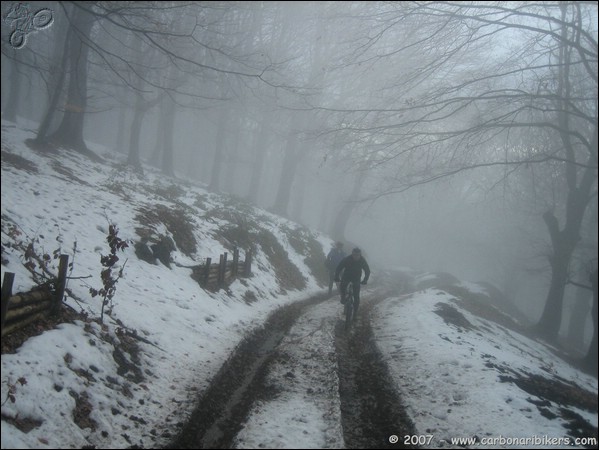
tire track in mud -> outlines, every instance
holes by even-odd
[[[166,448],[231,448],[256,399],[269,397],[273,392],[268,392],[267,375],[278,354],[278,346],[305,310],[315,304],[331,299],[324,294],[279,309],[270,316],[262,327],[248,335],[219,371],[198,401],[196,408],[180,433]],[[402,436],[415,434],[413,424],[407,415],[389,376],[387,367],[376,347],[370,324],[369,312],[376,301],[364,298],[356,322],[349,332],[344,329],[344,319],[337,320],[334,339],[337,357],[343,436],[347,448],[404,448]],[[392,444],[388,440],[391,435],[399,436],[399,442]]]
[[[339,379],[342,420],[345,441],[347,448],[414,448],[403,444],[403,436],[416,434],[413,423],[407,414],[390,376],[387,367],[376,346],[370,323],[370,311],[376,301],[372,299],[362,299],[358,317],[349,331],[344,330],[344,320],[339,321],[336,327],[335,340],[339,369]],[[400,440],[393,444],[388,439],[394,434]]]
[[[234,439],[250,409],[255,397],[259,394],[264,385],[263,381],[267,373],[270,360],[274,357],[276,348],[306,307],[327,300],[328,296],[321,295],[277,309],[266,321],[264,326],[253,332],[240,343],[236,349],[211,382],[209,387],[200,398],[187,423],[177,437],[166,448],[176,449],[223,448],[230,448]]]

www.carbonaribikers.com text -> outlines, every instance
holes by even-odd
[[[593,437],[585,438],[558,437],[540,436],[524,437],[520,438],[516,437],[506,437],[501,435],[497,437],[469,438],[451,438],[452,445],[465,446],[478,444],[498,446],[499,445],[512,445],[523,446],[527,445],[534,446],[568,446],[572,445],[581,446],[597,446],[597,439]]]

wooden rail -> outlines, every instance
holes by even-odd
[[[3,336],[49,315],[58,313],[61,307],[66,283],[69,255],[60,255],[59,274],[57,279],[51,281],[28,292],[12,295],[12,289],[14,281],[14,273],[9,272],[5,272],[2,285],[1,304],[1,335]]]

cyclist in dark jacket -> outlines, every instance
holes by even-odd
[[[335,274],[337,266],[346,255],[343,249],[343,242],[337,241],[333,249],[328,253],[326,261],[326,265],[329,272],[329,295],[331,295],[334,282]]]
[[[348,256],[341,261],[337,267],[335,274],[335,281],[338,282],[340,281],[341,303],[345,303],[345,298],[348,284],[351,282],[353,285],[355,303],[354,312],[354,317],[358,310],[360,299],[360,284],[366,285],[370,275],[370,269],[359,248],[354,248],[351,255]],[[362,271],[364,271],[364,279],[360,282],[362,275]]]

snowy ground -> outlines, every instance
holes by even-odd
[[[439,289],[428,289],[394,297],[379,298],[380,289],[366,296],[368,302],[373,304],[370,315],[375,341],[381,357],[387,363],[396,388],[416,429],[413,434],[387,435],[385,439],[398,438],[397,447],[416,444],[426,448],[592,448],[597,437],[597,380],[567,365],[548,348],[495,322],[470,313],[457,297]],[[339,400],[333,393],[339,390],[338,354],[332,349],[335,324],[341,320],[341,308],[334,300],[310,309],[297,323],[278,350],[282,355],[269,373],[276,398],[256,402],[251,415],[236,439],[236,448],[336,448],[345,446],[340,425]],[[514,380],[534,379],[541,391],[549,384],[557,383],[554,394],[547,392],[537,396],[518,387]],[[484,294],[484,289],[471,283],[463,283],[460,288],[478,295]],[[553,401],[555,392],[582,399],[567,401]],[[585,421],[588,426],[580,427],[577,420]],[[368,373],[371,367],[360,367]]]
[[[334,342],[335,327],[340,310],[338,302],[332,300],[311,308],[306,314],[302,315],[279,346],[277,350],[276,362],[271,366],[267,381],[274,393],[274,399],[257,401],[244,428],[237,436],[235,448],[339,448],[343,448],[343,431],[341,425],[341,418],[336,356]]]
[[[245,334],[262,323],[273,309],[322,291],[304,261],[305,255],[297,254],[284,234],[299,227],[295,224],[250,206],[251,215],[245,214],[279,237],[279,241],[307,281],[303,290],[283,290],[278,283],[270,262],[263,252],[255,254],[253,278],[236,280],[227,291],[212,293],[202,290],[191,277],[191,269],[173,265],[169,269],[160,264],[152,265],[138,260],[131,245],[120,256],[126,262],[123,279],[118,281],[112,316],[106,316],[104,327],[93,321],[59,325],[58,329],[30,339],[16,353],[2,355],[2,400],[7,399],[11,385],[15,390],[15,402],[7,401],[2,406],[2,448],[77,448],[89,444],[104,448],[122,448],[134,444],[149,447],[168,441],[193,407],[196,394],[206,388],[214,375]],[[95,319],[100,316],[100,300],[89,296],[89,287],[100,288],[100,255],[109,253],[105,242],[109,222],[116,224],[122,239],[138,239],[136,215],[141,208],[162,204],[171,209],[174,202],[151,192],[169,189],[172,183],[148,168],[144,179],[110,165],[100,165],[66,151],[46,156],[31,150],[22,143],[33,135],[3,121],[2,136],[2,234],[3,254],[2,277],[7,270],[16,273],[13,293],[29,290],[33,284],[30,274],[23,266],[23,253],[10,243],[33,242],[37,252],[51,254],[58,247],[74,261],[71,278],[91,277],[69,281],[68,287],[77,298],[67,297],[67,304]],[[218,255],[226,251],[219,233],[227,223],[215,215],[204,221],[198,216],[221,211],[235,213],[235,208],[225,203],[226,197],[211,194],[198,186],[184,185],[183,194],[175,200],[195,210],[195,233],[198,245],[194,261],[180,251],[173,252],[174,261],[182,265],[201,264],[207,256],[218,261]],[[145,379],[137,384],[119,373],[113,354],[115,347],[106,340],[126,341],[120,330],[134,330],[150,343],[137,342],[141,349],[138,362]],[[87,411],[89,416],[78,425],[71,419],[76,411]],[[316,235],[326,252],[332,242],[323,236]],[[91,145],[99,155],[117,158],[100,147]],[[153,225],[158,232],[170,235],[164,225]],[[252,292],[256,299],[247,301],[247,292]],[[17,426],[34,428],[26,432],[20,431]]]
[[[165,446],[179,430],[195,406],[194,400],[207,387],[219,368],[248,332],[263,323],[272,310],[323,291],[305,263],[305,256],[291,246],[287,230],[297,225],[257,209],[253,213],[277,238],[307,282],[303,289],[282,289],[274,274],[274,267],[262,251],[256,255],[254,277],[232,283],[229,292],[207,293],[190,277],[190,269],[173,265],[172,269],[139,261],[130,247],[122,256],[127,260],[124,277],[119,281],[113,311],[102,326],[94,321],[79,320],[27,340],[14,354],[2,354],[2,448],[121,448],[136,445],[147,448]],[[398,447],[415,440],[426,448],[568,448],[585,446],[547,443],[547,439],[597,438],[597,380],[567,365],[546,346],[469,311],[457,294],[433,287],[407,294],[388,279],[376,281],[376,269],[372,278],[374,308],[371,317],[375,340],[418,433],[412,436],[398,435]],[[78,243],[72,277],[93,277],[68,282],[76,298],[69,297],[66,303],[94,318],[99,317],[99,300],[89,298],[89,286],[99,287],[100,254],[106,252],[107,217],[119,227],[121,238],[136,237],[136,210],[152,203],[173,207],[173,202],[149,189],[160,184],[163,177],[148,171],[143,181],[112,166],[102,166],[70,153],[44,157],[22,144],[31,134],[2,123],[2,231],[3,259],[2,272],[16,272],[15,292],[31,288],[32,282],[17,248],[6,245],[18,239],[34,242],[37,249],[50,253],[59,246],[67,253]],[[336,448],[345,446],[337,392],[339,383],[333,329],[340,316],[340,306],[335,299],[305,310],[277,350],[267,379],[273,387],[273,397],[256,399],[245,425],[235,439],[238,448]],[[176,250],[174,259],[184,266],[207,256],[216,258],[225,248],[216,236],[225,223],[221,218],[200,219],[210,211],[235,209],[223,199],[198,187],[187,185],[177,201],[197,210],[194,219],[198,248],[193,258]],[[558,383],[569,394],[560,402],[527,391],[513,381],[519,378]],[[133,343],[140,352],[123,353],[140,373],[121,373],[114,352]],[[564,408],[589,425],[577,431],[568,430],[569,422],[562,417]],[[481,287],[470,283],[461,286],[464,291],[486,295]],[[333,241],[315,233],[325,252]],[[478,437],[477,443],[451,442],[452,438],[469,438]],[[131,339],[125,331],[134,329],[143,340]],[[420,280],[434,281],[435,275],[419,274]],[[255,294],[255,301],[247,301],[248,290]],[[126,195],[113,188],[117,180]],[[15,237],[13,225],[22,233]],[[106,150],[95,147],[102,156]]]
[[[560,416],[560,407],[566,407],[583,418],[595,428],[595,435],[584,436],[596,438],[597,428],[597,380],[574,369],[566,364],[546,347],[498,324],[472,314],[460,306],[455,296],[435,288],[387,300],[377,305],[374,330],[379,348],[388,359],[392,375],[403,397],[410,416],[415,422],[419,435],[432,439],[430,446],[437,447],[453,443],[451,438],[508,438],[520,440],[530,438],[531,442],[518,442],[514,445],[502,445],[498,440],[468,445],[472,448],[535,448],[534,438],[562,440],[560,447],[568,449],[566,423]],[[552,402],[537,408],[534,402],[540,403],[539,398],[530,395],[511,382],[501,382],[501,377],[529,377],[534,374],[543,379],[563,381],[565,389],[571,383],[588,391],[589,404],[594,404],[594,411]],[[437,313],[443,305],[450,306],[467,320],[463,325],[449,324]],[[539,448],[557,448],[537,441]],[[557,418],[547,419],[552,412]]]

